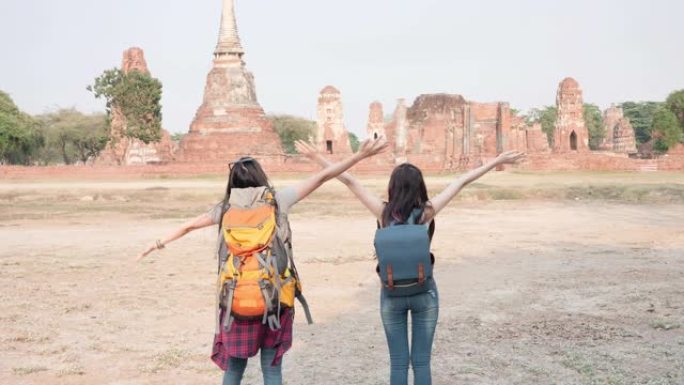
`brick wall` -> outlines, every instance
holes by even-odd
[[[187,177],[201,175],[228,175],[228,163],[175,163],[155,165],[118,166],[52,166],[44,167],[0,166],[0,180],[76,180],[81,179],[104,180],[122,180],[134,178],[167,177]],[[667,155],[655,160],[632,159],[624,156],[607,153],[567,153],[565,154],[530,154],[523,163],[514,167],[521,170],[540,171],[684,171],[684,154]],[[299,155],[290,156],[282,155],[267,157],[257,157],[268,173],[313,173],[321,168]],[[480,160],[457,159],[445,162],[441,156],[429,155],[409,155],[408,161],[420,167],[423,171],[433,173],[474,168],[480,165]],[[352,172],[363,174],[388,174],[395,165],[390,154],[386,153],[366,160],[352,168]],[[330,158],[334,161],[341,160],[342,154]],[[482,158],[483,162],[491,160],[493,156]]]

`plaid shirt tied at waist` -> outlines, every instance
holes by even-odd
[[[276,355],[271,365],[278,365],[286,352],[291,348],[293,332],[294,309],[284,308],[280,318],[281,326],[279,330],[273,331],[259,320],[234,320],[231,329],[227,332],[221,328],[220,334],[215,334],[211,358],[213,362],[223,370],[227,371],[231,357],[246,359],[255,356],[261,348],[276,349]],[[223,310],[220,318],[223,319]]]

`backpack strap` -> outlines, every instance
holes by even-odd
[[[275,202],[276,192],[272,187],[269,186],[264,189],[264,193],[263,197],[266,197],[267,194],[270,194],[270,198],[269,201],[271,201]],[[265,198],[264,200],[266,200]]]
[[[231,309],[237,280],[233,278],[230,283],[226,282],[219,292],[219,296],[221,291],[226,290],[227,292],[223,299],[225,299],[224,306],[224,311],[223,318],[220,317],[221,307],[217,305],[217,319],[216,334],[219,334],[222,328],[225,332],[230,332],[234,319]]]
[[[406,219],[405,224],[415,225],[418,224],[424,212],[424,208],[414,208],[411,212],[408,218]],[[392,220],[386,227],[396,225],[402,223]],[[376,222],[378,230],[383,227],[381,222],[378,219]]]
[[[282,285],[277,268],[277,262],[276,260],[269,251],[267,254],[259,253],[254,254],[253,257],[257,258],[263,270],[267,272],[271,270],[274,272],[274,287],[270,291],[266,281],[262,278],[259,282],[261,293],[264,299],[265,306],[262,323],[268,326],[272,331],[276,331],[281,328],[280,315],[281,308],[279,299],[274,302],[274,298],[276,299],[280,292]]]
[[[314,324],[313,320],[308,303],[299,288],[296,288],[295,292],[295,296],[300,303],[305,313],[306,318],[309,325]]]
[[[222,204],[221,210],[221,214],[219,218],[218,229],[218,247],[217,251],[218,269],[218,273],[220,273],[223,264],[227,260],[228,256],[228,252],[223,235],[222,228],[223,218],[225,214],[230,208],[230,203],[225,199]]]
[[[257,259],[262,268],[263,269],[267,270],[270,266],[267,261],[267,260],[269,257],[268,256],[263,254],[264,253],[254,253],[253,256],[254,257]]]
[[[236,280],[234,278],[228,288],[228,292],[227,299],[225,305],[225,309],[224,318],[222,324],[223,328],[226,332],[230,331],[233,323],[234,318],[232,314],[232,304],[234,296],[236,284]]]
[[[239,264],[239,259],[234,257],[231,259],[229,255],[219,268],[219,283],[221,278],[221,272],[231,260],[233,265],[231,270],[233,273],[233,277],[228,281],[224,282],[222,287],[218,291],[217,295],[216,334],[220,334],[221,328],[227,332],[231,329],[234,319],[232,312],[232,304],[237,283]],[[221,316],[221,306],[222,304],[225,310],[222,319]],[[220,303],[223,291],[225,293],[223,296],[224,304]]]
[[[300,288],[301,283],[294,260],[292,254],[290,253],[289,257],[291,274],[293,275],[297,282],[295,289],[295,297],[300,303],[305,313],[305,316],[309,325],[314,324],[313,320],[308,303],[305,298]]]
[[[424,211],[424,209],[422,208],[414,208],[411,213],[407,219],[406,223],[409,224],[413,225],[418,224],[418,223],[421,218]]]

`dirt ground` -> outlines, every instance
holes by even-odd
[[[684,384],[684,174],[557,174],[549,175],[500,173],[481,180],[438,216],[434,248],[441,306],[433,357],[434,384]],[[224,185],[219,179],[191,180],[141,180],[115,183],[79,182],[0,182],[0,384],[219,384],[222,373],[209,359],[214,325],[215,228],[194,232],[137,265],[132,260],[144,247],[220,199]],[[340,183],[331,182],[291,212],[296,256],[316,323],[308,326],[300,313],[296,320],[294,346],[284,359],[285,384],[388,384],[388,351],[379,315],[379,292],[372,253],[373,219]],[[244,384],[261,384],[257,360],[249,364]],[[433,191],[438,191],[449,179],[445,176],[428,178]],[[363,180],[380,194],[386,178]],[[292,184],[292,178],[275,181],[278,186]]]

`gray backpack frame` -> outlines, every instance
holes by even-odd
[[[283,274],[288,268],[293,276],[288,279],[300,279],[293,257],[290,225],[286,214],[279,210],[276,201],[275,208],[277,227],[271,246],[271,255],[270,260],[279,275]],[[226,331],[230,331],[235,316],[230,311],[232,303],[232,291],[230,287],[222,287],[217,297],[216,334],[220,332],[221,328]],[[263,317],[262,323],[268,325],[271,330],[280,330],[280,304],[278,296],[280,288],[262,288],[267,309]],[[225,214],[230,208],[230,203],[224,202],[222,207],[219,225],[219,232],[217,253],[218,265],[218,272],[220,273],[228,258],[227,246],[224,240],[222,228],[222,221]],[[295,287],[295,298],[301,303],[308,324],[312,324],[313,320],[307,301],[299,289]],[[275,191],[269,187],[249,188],[242,190],[256,190],[261,198],[268,192],[275,198]],[[288,282],[282,281],[282,285]],[[219,316],[223,313],[223,317]]]

